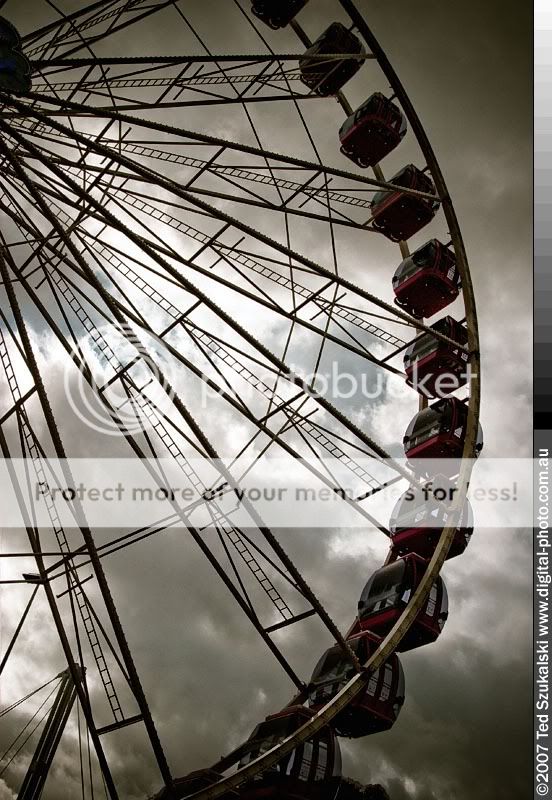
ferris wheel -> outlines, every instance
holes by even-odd
[[[4,755],[0,774],[24,773],[20,799],[40,798],[70,709],[79,708],[79,736],[88,743],[89,779],[82,782],[82,798],[92,796],[97,775],[107,798],[121,798],[110,757],[109,735],[140,727],[159,773],[157,798],[263,797],[283,793],[331,800],[340,789],[339,738],[368,736],[392,727],[406,695],[400,653],[432,642],[439,636],[448,614],[446,588],[439,572],[446,559],[464,553],[474,525],[466,495],[473,460],[482,446],[479,417],[479,346],[474,295],[460,228],[440,167],[410,98],[355,2],[340,0],[316,8],[305,0],[233,0],[215,9],[179,0],[103,0],[66,9],[45,1],[36,5],[37,27],[12,24],[8,1],[0,21],[1,282],[0,353],[2,364],[0,445],[27,536],[27,544],[5,552],[2,592],[19,591],[26,601],[0,656],[3,682],[16,658],[38,659],[21,635],[34,602],[47,603],[51,636],[60,642],[60,675],[40,688],[47,700]],[[232,752],[182,778],[170,764],[124,630],[125,611],[114,598],[105,565],[116,552],[129,551],[179,526],[204,557],[206,579],[222,582],[236,615],[243,615],[290,681],[289,704],[270,715]],[[331,616],[331,597],[305,579],[303,570],[241,486],[249,474],[265,475],[272,455],[340,498],[345,514],[390,544],[385,564],[368,578],[349,629],[341,631]],[[168,462],[190,490],[186,501],[166,492],[166,514],[98,536],[78,495],[61,496],[58,489],[75,483],[68,458],[90,453],[97,457],[131,457],[157,488],[166,491]],[[394,404],[380,402],[377,414],[318,388],[333,362],[358,375],[406,382],[408,418],[403,440],[388,445]],[[318,619],[321,634],[311,676],[297,674],[280,633]],[[425,488],[435,478],[427,458],[445,458],[451,466],[440,482],[456,489],[446,506]],[[389,485],[401,490],[392,518],[380,519],[378,501]],[[16,574],[17,559],[34,558],[34,571]],[[34,730],[38,742],[30,763],[23,746]],[[13,459],[25,459],[25,481],[17,474]],[[343,492],[342,475],[348,474],[355,492]],[[64,373],[49,366],[54,348]],[[12,697],[2,714],[21,706]],[[48,518],[37,522],[37,505]]]

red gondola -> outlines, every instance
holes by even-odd
[[[410,467],[420,474],[430,477],[439,473],[450,477],[458,474],[466,435],[467,406],[455,397],[440,399],[421,411],[411,420],[403,439],[404,450]],[[483,445],[482,427],[479,424],[475,456],[479,455]]]
[[[358,38],[339,22],[333,22],[324,32],[305,52],[298,62],[301,75],[301,81],[318,95],[325,96],[336,94],[353,75],[359,70],[363,63],[365,50]],[[331,55],[342,54],[348,56],[342,59],[330,58],[326,59],[315,57],[325,54]]]
[[[437,543],[450,517],[447,507],[453,500],[455,487],[443,475],[439,478],[423,487],[411,487],[399,498],[391,515],[389,527],[391,534],[391,550],[394,558],[414,553],[426,559],[431,558]],[[473,532],[473,513],[469,501],[465,498],[454,538],[446,558],[450,559],[464,552]]]
[[[397,242],[408,239],[432,220],[438,208],[438,201],[403,193],[399,190],[390,190],[386,189],[376,193],[371,203],[372,221],[373,226],[391,240]],[[436,190],[430,178],[410,163],[388,181],[402,187],[435,195]]]
[[[220,780],[222,776],[213,770],[209,769],[202,769],[189,773],[186,777],[174,780],[174,793],[169,794],[166,788],[154,796],[153,800],[181,800],[189,795],[206,788]],[[223,800],[237,800],[239,794],[234,790],[230,790],[222,795]]]
[[[443,397],[466,384],[468,377],[467,370],[468,354],[464,347],[469,339],[466,327],[448,315],[432,325],[432,329],[457,342],[459,346],[456,347],[428,333],[421,334],[405,351],[404,362],[407,383],[423,396],[431,398]]]
[[[326,726],[314,739],[302,743],[274,766],[240,787],[240,800],[264,800],[268,798],[276,798],[290,800],[333,800],[339,787],[341,772],[341,758],[338,741],[332,729]],[[243,746],[239,767],[244,766],[290,735],[315,714],[312,710],[302,706],[290,706],[278,713],[267,717],[265,721],[256,727],[248,740]]]
[[[397,718],[404,701],[405,689],[403,669],[397,656],[393,654],[384,665],[372,674],[365,689],[350,702],[347,707],[333,718],[332,724],[338,736],[356,738],[387,730],[392,726]],[[336,645],[325,652],[314,669],[310,682],[309,705],[316,712],[335,696],[355,674],[354,667],[344,655],[340,647]],[[379,637],[366,631],[348,639],[348,643],[359,659],[360,663],[365,663],[381,641]]]
[[[447,306],[458,297],[461,286],[460,277],[456,264],[454,253],[434,238],[425,244],[401,262],[393,278],[393,289],[396,296],[395,303],[416,318],[430,317]]]
[[[254,0],[252,4],[251,12],[266,24],[273,29],[277,29],[285,27],[299,12],[303,7],[307,4],[308,0]]]
[[[339,131],[341,146],[340,151],[359,166],[363,168],[375,165],[391,152],[405,136],[407,128],[406,119],[397,105],[377,91],[369,97],[361,106],[346,119]]]
[[[402,614],[410,598],[419,584],[427,567],[428,562],[412,553],[381,568],[374,573],[365,586],[358,604],[359,612],[359,627],[363,630],[368,630],[382,637],[387,635]],[[400,653],[435,641],[441,633],[448,615],[448,601],[446,589],[442,578],[438,576],[423,607],[397,648]]]

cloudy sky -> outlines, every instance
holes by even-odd
[[[481,338],[483,399],[481,415],[487,457],[526,457],[531,449],[531,113],[532,93],[531,8],[496,0],[456,3],[360,0],[358,4],[398,72],[424,124],[441,165],[461,223],[476,292]],[[361,781],[384,783],[393,800],[517,800],[531,796],[530,694],[531,540],[529,530],[489,527],[483,519],[465,556],[445,566],[451,616],[438,643],[403,656],[408,696],[397,725],[385,734],[342,745],[345,773]],[[257,722],[289,700],[290,683],[182,531],[172,529],[105,561],[107,573],[174,775],[208,765],[244,739]],[[312,527],[280,530],[279,538],[342,630],[351,622],[363,583],[385,557],[386,543],[372,531]],[[36,603],[1,689],[0,706],[5,706],[63,669],[63,659],[44,604]],[[122,455],[120,443],[87,427],[68,405],[62,381],[65,357],[31,308],[27,309],[47,377],[48,387],[73,455]],[[367,250],[364,238],[344,228],[337,233],[340,273],[391,303],[389,276],[397,261],[397,248],[377,239]],[[159,781],[138,729],[128,728],[105,742],[122,797],[139,800],[155,789]],[[259,45],[230,2],[184,4],[213,52],[254,53]],[[172,7],[101,48],[101,53],[179,53],[195,45]],[[346,410],[354,420],[367,426],[391,452],[400,453],[400,438],[413,409],[412,396],[395,398],[389,390],[371,406],[353,397]],[[283,117],[260,104],[252,113],[266,147],[313,160],[313,152],[295,113]],[[175,110],[163,111],[163,120],[254,144],[240,106],[222,113],[201,109],[188,112],[184,123]],[[310,620],[278,638],[300,676],[307,677],[330,638],[317,622]],[[81,796],[75,718],[64,738],[43,800]],[[331,152],[343,113],[331,98],[304,112],[323,159],[346,170],[350,164]],[[247,304],[240,308],[213,286],[216,298],[280,356],[284,351],[286,325]],[[235,452],[245,431],[218,405],[197,410],[210,437],[225,452]],[[333,267],[327,227],[322,235],[315,223],[291,221],[291,245],[328,268]],[[9,0],[2,11],[24,34],[55,18],[51,5],[40,0],[20,4]],[[311,38],[341,13],[332,0],[311,0],[300,19]],[[9,586],[2,591],[2,649],[6,644],[27,595]],[[347,90],[354,106],[375,88],[386,88],[374,65],[366,65]],[[305,369],[314,364],[316,349],[308,335],[296,333],[290,346],[290,359]],[[26,749],[0,780],[0,800],[14,798],[26,763]],[[0,749],[4,749],[30,716],[26,708],[0,728]],[[335,358],[353,374],[367,368],[348,352],[328,346],[325,367]],[[407,141],[401,154],[392,154],[384,171],[390,175],[407,159],[423,165],[413,143]],[[282,240],[282,223],[251,210],[248,221]],[[195,408],[198,388],[180,372],[172,377],[181,395]],[[276,52],[299,52],[296,40],[287,32],[268,35]],[[14,531],[2,531],[5,551],[22,542]],[[98,534],[100,542],[120,533],[105,527]],[[198,227],[208,224],[190,213],[187,222]],[[182,247],[182,241],[167,231],[167,241]],[[64,3],[63,10],[75,10],[82,4]],[[189,341],[174,339],[189,354]],[[2,409],[9,401],[2,385]],[[2,578],[14,573],[2,566]]]

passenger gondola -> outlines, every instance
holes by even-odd
[[[389,526],[391,534],[391,549],[393,557],[396,558],[414,553],[425,559],[430,559],[441,535],[451,518],[448,508],[455,497],[456,487],[443,476],[422,487],[410,487],[398,500],[391,515]],[[473,514],[469,501],[465,498],[460,514],[452,543],[447,555],[447,560],[464,553],[474,531]]]
[[[395,561],[377,570],[369,580],[363,590],[358,604],[360,629],[372,632],[382,637],[388,634],[402,614],[412,595],[420,583],[428,563],[417,555],[411,554]],[[442,579],[439,575],[430,591],[429,596],[397,648],[400,653],[435,641],[441,633],[448,615],[448,601],[446,589]]]
[[[333,22],[324,32],[305,52],[299,61],[299,68],[301,76],[301,81],[318,95],[325,96],[336,94],[353,75],[359,70],[363,63],[365,50],[358,38],[339,22]],[[334,57],[343,54],[344,58]],[[319,58],[327,54],[328,58]]]
[[[358,166],[364,168],[375,165],[396,148],[404,137],[407,129],[406,119],[399,107],[381,93],[375,92],[361,106],[346,119],[339,131],[341,146],[340,150]]]
[[[391,240],[397,242],[408,239],[420,230],[432,220],[438,208],[438,202],[429,198],[404,193],[399,190],[385,189],[375,194],[371,203],[372,221],[372,226]],[[389,182],[402,187],[434,195],[436,191],[433,183],[429,177],[411,163],[392,177]]]
[[[291,21],[308,2],[308,0],[254,0],[251,9],[252,13],[263,22],[273,29],[277,29],[282,28],[289,24]]]
[[[466,436],[468,409],[466,405],[455,397],[438,400],[416,414],[409,424],[403,439],[404,450],[410,467],[419,474],[429,477],[440,474],[450,477],[458,474]],[[483,445],[483,433],[479,424],[475,452],[475,457],[479,455]]]
[[[420,394],[429,398],[444,397],[467,383],[468,352],[464,349],[468,339],[467,327],[447,315],[429,327],[458,343],[457,347],[425,332],[410,344],[404,355],[404,365],[407,383]]]
[[[274,766],[240,787],[240,800],[266,800],[270,798],[286,798],[286,800],[334,800],[340,782],[341,772],[341,759],[338,741],[332,729],[326,726],[311,740],[303,742]],[[244,766],[289,736],[314,715],[313,711],[303,706],[290,706],[280,712],[267,717],[265,721],[256,727],[247,742],[243,745],[239,767]]]
[[[454,253],[437,239],[432,239],[401,262],[393,278],[393,289],[396,296],[395,303],[416,318],[430,317],[447,306],[458,297],[461,286],[460,276],[457,268]]]
[[[338,736],[358,738],[389,729],[396,720],[404,701],[405,689],[403,669],[397,656],[393,654],[382,666],[371,675],[365,688],[341,711],[332,719],[332,724]],[[317,711],[335,697],[338,693],[355,674],[355,669],[337,644],[324,653],[313,671],[309,686],[309,705],[312,710]],[[368,632],[364,632],[347,639],[349,645],[361,663],[365,663],[381,641],[380,637]]]

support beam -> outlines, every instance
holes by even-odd
[[[62,679],[59,689],[48,717],[17,797],[17,800],[39,800],[43,791],[57,749],[75,700],[77,692],[70,671],[68,670],[61,674]],[[79,677],[82,682],[83,676],[79,666],[75,665]]]

